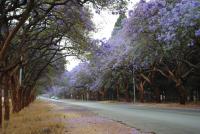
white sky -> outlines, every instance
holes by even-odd
[[[109,39],[111,35],[113,29],[116,21],[118,17],[118,15],[114,15],[110,12],[105,10],[106,11],[102,11],[100,12],[102,13],[98,14],[94,12],[94,16],[93,19],[92,19],[97,29],[97,31],[93,34],[93,38],[96,39],[100,39],[104,38]],[[80,60],[79,60],[75,57],[67,57],[66,59],[70,62],[66,65],[66,69],[69,71],[71,70],[81,62]],[[131,9],[134,5],[135,4],[141,0],[131,0],[130,4],[128,5],[128,9]]]
[[[104,38],[109,39],[111,35],[112,31],[114,27],[114,25],[119,15],[113,15],[111,12],[107,11],[101,11],[101,13],[100,14],[94,13],[94,15],[93,19],[92,19],[97,29],[95,33],[93,34],[93,38],[96,39],[100,39]]]

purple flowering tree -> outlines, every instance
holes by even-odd
[[[170,97],[174,97],[172,92],[178,92],[175,97],[180,96],[179,100],[181,104],[185,104],[186,99],[193,90],[190,89],[198,87],[198,82],[200,63],[199,59],[200,23],[199,19],[200,17],[200,2],[197,0],[174,0],[151,0],[147,2],[142,0],[130,10],[127,17],[119,18],[121,19],[114,31],[111,38],[107,40],[104,39],[100,40],[91,41],[91,44],[84,50],[86,51],[85,56],[88,62],[81,64],[72,71],[70,78],[74,86],[77,85],[83,85],[85,89],[96,92],[100,97],[110,99],[114,98],[119,99],[120,95],[129,98],[133,92],[129,90],[135,86],[137,90],[136,93],[142,103],[145,99],[145,94],[150,96],[150,94],[154,96],[153,100],[160,102],[162,101],[160,96],[165,96],[166,99],[170,100]],[[82,90],[77,88],[77,92]]]
[[[139,63],[143,69],[145,68],[149,69],[153,66],[152,70],[159,72],[165,77],[170,79],[176,83],[176,88],[179,92],[181,97],[179,101],[183,104],[185,103],[186,95],[186,91],[181,77],[185,77],[190,74],[192,68],[188,69],[187,67],[193,65],[197,65],[197,63],[193,64],[185,58],[188,53],[195,50],[199,51],[198,44],[199,46],[199,34],[198,36],[199,28],[199,7],[200,2],[196,0],[186,1],[188,0],[176,1],[172,2],[165,0],[159,0],[154,1],[150,1],[148,2],[142,1],[136,5],[136,7],[130,12],[130,16],[127,20],[123,28],[126,32],[127,37],[129,37],[131,41],[131,45],[137,50],[134,56],[133,63]],[[143,73],[140,77],[150,84],[155,87],[152,80],[148,79],[148,76],[156,75],[156,73],[152,73],[146,76]],[[173,63],[176,67],[170,67],[169,64]],[[158,66],[165,66],[165,69],[160,67]],[[192,46],[197,45],[197,48]],[[171,71],[175,69],[175,72]],[[194,67],[197,69],[198,67]]]

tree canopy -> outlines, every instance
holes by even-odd
[[[147,2],[142,0],[130,10],[127,17],[121,14],[115,26],[112,36],[109,40],[99,40],[93,42],[89,50],[92,56],[90,58],[86,63],[82,63],[73,70],[72,72],[76,70],[76,73],[72,73],[73,76],[69,77],[74,82],[68,87],[76,89],[76,86],[72,86],[79,83],[79,79],[76,78],[82,76],[81,80],[84,80],[85,84],[90,91],[99,94],[105,98],[109,99],[114,97],[118,99],[119,95],[126,95],[126,100],[130,100],[130,95],[133,94],[133,86],[136,86],[138,98],[142,102],[151,97],[151,100],[161,101],[160,95],[164,96],[169,101],[176,97],[180,102],[181,104],[185,104],[186,100],[192,100],[194,94],[198,92],[199,84],[198,84],[200,66],[199,61],[199,48],[200,8],[200,2],[197,0],[190,0],[192,1],[182,0],[173,1],[167,0],[151,0]],[[131,79],[134,78],[135,82]],[[83,70],[85,74],[82,74]],[[77,71],[79,72],[77,76]],[[195,85],[191,83],[196,83]]]
[[[9,100],[11,97],[13,108],[13,112],[18,112],[34,100],[36,96],[36,88],[46,84],[51,81],[53,77],[63,73],[65,69],[65,56],[76,56],[84,53],[90,41],[89,33],[94,30],[94,26],[91,20],[92,15],[91,10],[89,5],[92,5],[97,11],[108,7],[115,12],[124,9],[125,2],[117,0],[108,1],[90,0],[42,0],[38,1],[34,0],[1,0],[0,3],[0,73],[0,98],[2,98],[2,90],[3,92],[5,110],[4,119],[9,121],[9,113],[10,109],[9,104]],[[2,99],[0,99],[0,126],[2,123]]]

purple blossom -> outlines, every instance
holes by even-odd
[[[200,29],[196,31],[195,30],[195,35],[196,37],[200,37]]]
[[[125,19],[122,24],[123,28],[117,31],[118,32],[108,40],[103,39],[95,42],[89,50],[93,56],[89,62],[79,64],[76,68],[71,71],[70,81],[72,86],[75,85],[84,85],[88,89],[93,90],[97,90],[106,85],[111,87],[111,84],[107,82],[113,80],[113,75],[117,76],[117,73],[111,71],[122,65],[126,65],[130,63],[134,63],[134,69],[143,68],[148,68],[151,63],[159,57],[164,56],[159,51],[160,45],[162,45],[162,49],[172,51],[176,48],[182,46],[187,46],[191,47],[195,45],[196,39],[190,35],[195,34],[196,37],[200,37],[200,29],[195,31],[194,27],[198,27],[200,24],[199,20],[200,16],[200,2],[197,0],[183,0],[177,1],[172,4],[165,0],[151,0],[147,2],[142,1],[136,5],[133,10],[129,10],[129,18]],[[85,18],[85,14],[80,14],[83,21]]]
[[[128,12],[129,17],[132,17],[134,12],[135,11],[131,10]]]

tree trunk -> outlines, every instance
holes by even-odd
[[[144,103],[144,91],[143,82],[140,82],[139,86],[140,96],[140,102]]]
[[[10,117],[10,111],[9,96],[9,89],[10,85],[9,84],[9,79],[7,74],[5,77],[4,95],[4,108],[5,106],[4,119],[5,121],[9,121]]]
[[[106,100],[107,94],[107,93],[104,87],[103,86],[102,94],[103,100]]]
[[[101,99],[101,94],[98,90],[97,92],[97,100],[100,101]]]
[[[21,99],[22,97],[22,103],[21,101],[22,107],[22,109],[25,108],[26,104],[26,90],[28,89],[24,88],[23,89],[22,94]]]
[[[116,97],[118,101],[120,100],[119,95],[119,82],[117,82],[116,87]]]
[[[18,99],[17,100],[17,106],[16,109],[17,107],[17,112],[19,112],[22,108],[22,89],[23,91],[22,87],[19,87],[17,94]]]
[[[129,85],[127,84],[129,84],[127,80],[125,88],[126,92],[125,94],[126,98],[126,102],[130,102],[130,98],[129,89],[128,91]]]
[[[159,103],[161,102],[160,95],[160,89],[154,86],[155,88],[155,90],[156,102]]]
[[[27,88],[24,93],[24,105],[23,103],[24,107],[27,107],[29,105],[29,101],[30,91],[29,90],[31,89]]]
[[[0,127],[1,129],[2,127],[2,116],[3,116],[2,112],[3,114],[2,110],[3,106],[2,105],[2,85],[1,84],[2,84],[0,80]]]
[[[31,92],[30,99],[29,103],[32,103],[35,99],[35,91],[37,90],[33,89]]]
[[[12,108],[12,112],[15,113],[17,112],[17,103],[18,99],[17,101],[17,95],[18,87],[16,83],[17,83],[17,79],[16,81],[15,76],[12,76],[11,79],[10,87],[11,89],[10,88],[11,92]]]
[[[184,105],[186,102],[186,97],[187,99],[186,95],[187,97],[186,92],[186,91],[183,85],[182,81],[179,76],[180,75],[174,75],[174,73],[172,71],[168,70],[168,72],[170,76],[172,79],[173,80],[174,80],[176,84],[176,88],[178,91],[180,95],[180,100],[179,100],[181,105],[182,103]],[[177,73],[180,74],[180,66],[178,66]]]
[[[187,96],[186,91],[184,87],[184,86],[181,85],[177,87],[179,91],[180,95],[180,101],[179,99],[180,104],[185,105],[186,103]]]
[[[17,97],[17,89],[13,87],[12,88],[12,112],[15,113],[17,112],[17,100],[18,102]]]

